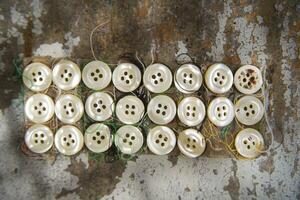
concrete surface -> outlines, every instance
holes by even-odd
[[[147,0],[143,1],[87,0],[77,1],[55,0],[35,0],[31,1],[1,0],[0,5],[0,150],[0,199],[168,199],[300,199],[299,153],[300,149],[300,33],[300,2],[295,0],[237,1],[182,1],[178,0],[152,1]],[[31,159],[23,155],[20,150],[23,131],[23,102],[20,88],[21,82],[14,74],[13,58],[17,56],[24,57],[36,55],[59,57],[70,56],[76,58],[92,58],[89,43],[89,34],[94,27],[108,19],[112,22],[101,31],[94,34],[95,53],[108,63],[114,63],[126,53],[138,53],[148,65],[151,61],[151,48],[155,54],[155,60],[176,67],[175,57],[182,53],[188,53],[200,67],[216,62],[223,62],[235,69],[242,64],[252,64],[267,68],[267,78],[270,85],[268,107],[268,113],[275,136],[274,148],[256,160],[250,161],[239,161],[229,158],[209,158],[189,159],[182,157],[144,155],[139,157],[134,161],[98,164],[90,160],[86,151],[75,157],[58,156],[54,163]],[[281,142],[283,144],[275,149]],[[282,142],[281,133],[284,138]]]

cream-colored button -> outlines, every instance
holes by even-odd
[[[57,150],[61,153],[65,155],[73,155],[79,152],[82,148],[84,143],[84,139],[82,134],[80,130],[77,127],[69,125],[64,125],[66,126],[63,126],[59,129],[58,130],[55,135],[55,146]]]
[[[43,123],[48,121],[53,117],[54,113],[54,104],[52,99],[48,96],[47,95],[38,93],[28,98],[25,104],[25,114],[27,118],[31,121],[35,123]]]
[[[157,126],[149,130],[147,137],[147,145],[151,152],[158,155],[165,155],[171,152],[174,148],[176,144],[176,137],[173,131],[173,130],[166,126]]]
[[[251,94],[255,93],[262,87],[263,81],[261,71],[256,67],[252,65],[244,65],[237,70],[234,76],[234,83],[236,88],[242,93],[247,94]]]
[[[63,90],[70,90],[75,88],[80,83],[81,77],[81,72],[79,67],[78,66],[78,65],[71,61],[67,60],[61,60],[56,64],[54,65],[53,72],[52,71],[53,80],[54,84],[59,88]]]
[[[233,82],[233,76],[232,72],[229,67],[221,63],[218,63],[211,65],[207,70],[205,74],[205,82],[208,88],[214,93],[220,94],[223,93],[228,92],[232,86]]]
[[[111,80],[112,75],[110,67],[105,63],[101,61],[93,61],[91,62],[90,62],[86,65],[85,66],[82,72],[82,79],[85,85],[89,88],[95,90],[101,90],[107,87],[109,84]]]
[[[70,94],[67,94],[60,96],[56,102],[55,107],[55,112],[58,119],[64,123],[66,123],[71,124],[76,122],[79,121],[83,114],[84,110],[83,104],[81,100],[81,99],[74,95]]]
[[[204,103],[198,98],[196,97],[186,97],[179,103],[177,112],[178,116],[181,122],[188,126],[196,126],[200,124],[203,120],[205,116],[206,112]]]
[[[139,151],[143,145],[143,141],[144,141],[143,135],[140,130],[140,129],[131,125],[125,125],[123,126],[117,130],[115,137],[115,141],[114,141],[116,146],[122,153],[127,154],[133,154]]]
[[[173,120],[176,114],[176,105],[173,99],[168,96],[164,95],[158,95],[151,99],[147,107],[147,112],[148,116],[152,122],[162,125],[167,124]]]
[[[183,64],[176,72],[174,78],[174,82],[176,87],[180,92],[188,94],[195,92],[199,90],[202,84],[202,75],[200,69],[196,66],[192,64]]]
[[[46,89],[51,85],[52,79],[52,73],[49,67],[44,64],[40,63],[31,63],[24,69],[22,78],[25,85],[27,87],[33,91],[36,92],[42,91]]]
[[[114,106],[113,98],[108,94],[104,92],[94,92],[88,97],[85,103],[85,110],[88,116],[92,119],[96,121],[104,121],[108,119],[112,116],[114,110],[115,104]]]
[[[162,64],[157,63],[149,66],[146,69],[143,76],[143,82],[146,88],[150,91],[154,93],[160,93],[164,92],[170,88],[172,83],[172,74],[169,68],[166,66]]]
[[[206,142],[204,137],[200,132],[195,129],[187,129],[179,133],[178,141],[178,145],[179,149],[182,153],[188,157],[193,158],[200,156],[205,150],[206,146]]]
[[[113,76],[112,81],[116,88],[122,92],[130,92],[135,90],[136,89],[137,89],[141,82],[141,73],[138,67],[135,65],[131,63],[122,63],[117,66],[113,72]]]
[[[258,156],[262,150],[264,145],[264,140],[262,136],[257,130],[251,128],[247,128],[245,129],[244,129],[238,133],[235,139],[235,146],[239,154],[246,158],[254,158]]]
[[[138,98],[137,97],[132,95],[129,95],[124,97],[117,102],[116,109],[116,115],[120,121],[126,124],[134,124],[138,122],[142,119],[145,110],[143,102]]]
[[[52,147],[53,143],[53,134],[49,127],[46,126],[41,124],[38,124],[31,126],[27,131],[25,135],[25,143],[29,149],[33,152],[38,153],[44,153],[46,152]]]
[[[261,120],[264,115],[264,107],[261,101],[257,98],[253,96],[244,96],[237,101],[234,107],[235,107],[235,115],[238,121],[246,125],[253,125],[257,123]]]
[[[210,102],[207,112],[209,120],[214,124],[221,127],[229,125],[233,120],[234,118],[234,109],[231,100],[225,97],[217,97]]]
[[[111,147],[113,139],[113,137],[110,133],[110,130],[108,126],[104,124],[100,123],[97,123],[93,124],[86,129],[84,137],[85,144],[88,149],[95,153],[99,153],[103,152],[107,150]]]

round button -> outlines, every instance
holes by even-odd
[[[186,97],[179,103],[177,113],[178,113],[178,117],[181,122],[188,126],[195,126],[200,124],[203,120],[206,112],[204,103],[198,98],[194,97]]]
[[[89,88],[95,90],[101,90],[108,86],[111,80],[111,77],[112,75],[110,67],[105,63],[100,61],[93,61],[91,62],[90,62],[86,65],[85,66],[82,72],[82,79],[85,85]]]
[[[150,91],[154,93],[160,93],[164,92],[169,89],[172,83],[172,74],[169,68],[166,66],[162,64],[157,63],[151,65],[146,68],[143,78],[143,82],[146,88]]]
[[[220,94],[223,93],[228,92],[232,86],[233,82],[233,75],[229,67],[221,63],[217,63],[212,65],[207,69],[207,70],[205,74],[205,82],[208,88],[214,93]]]
[[[114,106],[113,98],[108,94],[104,92],[94,92],[88,97],[85,103],[85,110],[88,116],[92,119],[96,121],[104,121],[108,119],[112,116],[114,109],[115,104]]]
[[[38,93],[40,94],[35,94],[27,99],[26,103],[25,104],[25,114],[29,120],[35,123],[43,123],[48,121],[53,117],[54,111],[54,104],[52,99],[48,96],[44,94],[42,94]]]
[[[147,137],[147,145],[151,152],[158,155],[165,155],[171,152],[174,148],[176,144],[176,138],[174,133],[173,130],[168,127],[164,126],[157,126],[149,130]]]
[[[142,118],[144,114],[144,110],[145,110],[143,102],[138,98],[137,97],[132,95],[129,95],[124,97],[117,102],[116,109],[116,114],[119,120],[124,123],[127,124],[134,124],[140,121]]]
[[[251,128],[248,128],[244,129],[238,133],[235,139],[235,146],[239,154],[246,158],[254,158],[260,155],[260,151],[262,150],[264,145],[264,141],[262,135],[256,130]]]
[[[183,93],[189,94],[195,92],[199,90],[202,84],[202,75],[200,69],[196,66],[192,64],[183,64],[176,72],[174,78],[175,85],[178,90]]]
[[[93,124],[86,129],[84,137],[85,144],[88,149],[95,153],[99,153],[103,152],[107,150],[111,147],[113,139],[113,137],[110,133],[110,130],[108,126],[100,123],[96,123],[94,124]]]
[[[131,125],[125,125],[118,129],[115,136],[115,141],[114,141],[116,146],[122,153],[127,154],[133,154],[137,152],[141,149],[144,140],[143,135],[140,130],[140,129]]]
[[[229,125],[233,120],[234,118],[234,110],[232,102],[228,98],[224,97],[218,97],[214,99],[213,99],[209,105],[208,108],[207,112],[209,120],[214,124],[221,127]]]
[[[77,122],[82,116],[84,111],[83,104],[81,100],[81,99],[74,95],[69,94],[65,94],[65,95],[60,96],[56,102],[55,107],[55,112],[58,119],[64,123],[69,123],[69,124]]]
[[[35,92],[37,92],[42,91],[46,89],[51,85],[52,79],[52,74],[50,68],[44,64],[40,63],[31,63],[24,69],[22,78],[25,85],[28,88]]]
[[[237,70],[234,76],[234,82],[235,86],[241,93],[248,94],[253,94],[257,92],[262,86],[263,82],[261,71],[256,67],[252,65],[244,65]]]
[[[194,129],[187,129],[179,133],[178,142],[178,146],[180,151],[186,156],[192,158],[198,157],[199,156],[205,151],[206,143],[204,136],[198,131]]]
[[[137,66],[131,63],[122,63],[117,66],[113,72],[113,76],[112,81],[116,88],[122,92],[130,92],[135,90],[136,89],[137,89],[141,82],[141,73]]]
[[[81,132],[77,127],[69,125],[64,125],[66,126],[63,126],[59,129],[58,130],[55,135],[55,145],[56,147],[59,152],[65,155],[73,155],[77,153],[82,149],[84,142],[83,136]]]
[[[174,118],[176,114],[176,105],[173,99],[168,96],[164,95],[158,95],[151,99],[147,107],[147,114],[151,121],[157,124],[163,125],[168,123],[172,121]]]
[[[78,65],[71,61],[67,60],[62,60],[55,64],[54,66],[52,74],[54,84],[59,88],[63,90],[69,90],[73,89],[80,83],[81,77],[81,72],[79,67],[78,66]]]
[[[25,135],[25,143],[29,149],[33,152],[38,153],[44,153],[46,152],[52,147],[53,143],[53,134],[51,130],[46,126],[41,124],[38,124],[31,126],[27,131]]]
[[[262,118],[264,114],[264,107],[261,101],[257,98],[253,96],[244,96],[237,101],[234,107],[235,107],[235,115],[238,121],[246,125],[253,125],[259,122]]]

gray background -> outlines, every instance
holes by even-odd
[[[300,1],[272,1],[191,1],[170,0],[160,1],[123,1],[95,0],[69,1],[61,0],[7,1],[1,0],[0,12],[0,199],[160,199],[300,199],[299,147],[300,137],[300,52]],[[176,68],[175,57],[182,53],[188,53],[200,67],[216,62],[223,62],[235,69],[243,64],[252,64],[262,67],[266,66],[269,86],[268,114],[275,137],[273,148],[267,153],[254,161],[237,161],[231,158],[210,158],[188,159],[183,157],[144,155],[140,156],[134,161],[109,163],[99,165],[89,159],[86,150],[74,157],[58,156],[54,162],[33,160],[23,155],[20,150],[23,132],[23,100],[20,94],[21,82],[14,74],[12,60],[16,57],[45,56],[83,58],[92,59],[89,43],[89,34],[94,27],[108,19],[111,23],[102,30],[94,34],[95,54],[108,63],[115,63],[124,54],[137,52],[147,65],[151,62],[151,49],[154,49],[155,60]],[[275,149],[281,142],[282,145]]]

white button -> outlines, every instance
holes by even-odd
[[[123,92],[130,92],[135,90],[140,85],[141,81],[141,73],[138,67],[135,65],[131,63],[122,63],[117,66],[113,72],[113,77],[112,79],[113,83],[117,89]]]
[[[126,124],[134,124],[138,122],[142,119],[145,110],[143,102],[138,98],[137,97],[132,95],[129,95],[122,98],[117,102],[116,109],[116,115],[120,121]]]
[[[143,82],[146,88],[150,91],[154,93],[160,93],[164,92],[169,89],[172,83],[172,74],[169,68],[166,66],[162,64],[157,63],[149,66],[146,69],[143,76]]]
[[[81,72],[79,67],[78,66],[78,65],[71,61],[67,60],[61,60],[54,66],[52,74],[53,76],[53,81],[55,85],[59,88],[63,90],[69,90],[73,89],[80,83],[81,77]]]
[[[182,123],[183,123],[188,126],[195,126],[200,124],[203,120],[206,112],[204,103],[198,98],[194,97],[186,97],[180,103],[179,102],[177,114],[178,112],[178,117]]]
[[[264,107],[261,101],[257,98],[253,96],[244,96],[237,101],[234,107],[235,107],[235,115],[238,121],[246,125],[253,125],[259,122],[262,118],[264,114]]]
[[[66,126],[63,126],[59,129],[58,130],[55,135],[55,146],[59,152],[65,155],[73,155],[77,153],[82,149],[84,142],[83,136],[81,132],[77,127],[69,125],[64,125]]]
[[[262,75],[260,70],[256,67],[252,65],[244,65],[237,70],[234,76],[234,82],[235,86],[241,93],[248,94],[252,94],[257,92],[261,87],[263,83]]]
[[[187,129],[179,133],[178,141],[178,145],[179,149],[182,153],[188,157],[193,158],[200,156],[204,151],[206,146],[206,142],[204,136],[198,131],[194,129]]]
[[[111,80],[111,70],[109,66],[105,63],[100,61],[94,61],[90,62],[86,65],[85,66],[82,72],[82,79],[85,85],[89,88],[95,90],[101,90],[108,86]]]
[[[108,94],[104,92],[94,92],[96,93],[92,93],[87,99],[85,103],[85,110],[88,116],[92,119],[96,121],[104,121],[108,119],[112,116],[114,109],[114,105],[113,98]]]
[[[52,74],[50,68],[44,64],[40,63],[31,63],[24,69],[22,78],[25,85],[27,87],[33,91],[36,92],[42,91],[48,88],[50,85],[52,81]]]
[[[239,154],[247,158],[254,158],[258,156],[262,150],[264,145],[264,141],[262,135],[256,130],[251,128],[247,128],[245,129],[244,129],[238,133],[235,139],[235,146]]]
[[[157,126],[149,130],[147,137],[147,145],[151,152],[158,155],[165,155],[171,152],[174,148],[176,144],[176,137],[173,131],[173,130],[166,126]]]
[[[202,75],[200,69],[196,66],[192,64],[184,64],[177,70],[175,75],[174,78],[175,85],[178,90],[183,93],[189,94],[195,92],[199,90],[202,84]]]
[[[99,153],[103,152],[107,150],[111,147],[113,139],[113,136],[110,134],[110,130],[108,126],[104,124],[98,123],[94,123],[96,124],[93,124],[86,129],[84,137],[86,147],[90,150],[95,153]]]
[[[65,94],[65,95],[60,96],[56,102],[55,107],[55,112],[58,119],[64,123],[69,123],[69,124],[77,122],[82,117],[84,110],[82,101],[77,97],[77,96],[69,94]]]
[[[127,154],[133,154],[139,151],[143,145],[143,141],[144,141],[143,135],[139,129],[138,128],[131,125],[125,125],[118,129],[115,136],[115,141],[114,141],[116,146],[122,153]]]
[[[207,70],[205,74],[205,82],[208,88],[214,93],[220,94],[223,93],[228,92],[232,86],[233,82],[233,76],[232,72],[229,67],[221,63],[218,63],[211,65]]]
[[[209,120],[214,124],[221,127],[229,125],[233,120],[234,118],[234,110],[232,102],[228,98],[224,97],[217,97],[210,102],[207,112]]]
[[[53,117],[54,111],[54,104],[52,99],[48,96],[44,94],[39,94],[41,93],[37,94],[36,94],[28,98],[25,104],[25,114],[29,120],[30,120],[35,123],[43,123],[48,121]]]
[[[151,121],[157,124],[163,125],[168,123],[172,121],[174,118],[176,114],[176,105],[173,99],[168,96],[164,95],[158,95],[151,99],[147,107],[147,114]]]
[[[52,147],[53,143],[53,134],[51,130],[46,126],[41,124],[38,124],[31,126],[27,131],[25,135],[25,142],[27,146],[32,152],[39,153],[44,153],[46,152]]]

